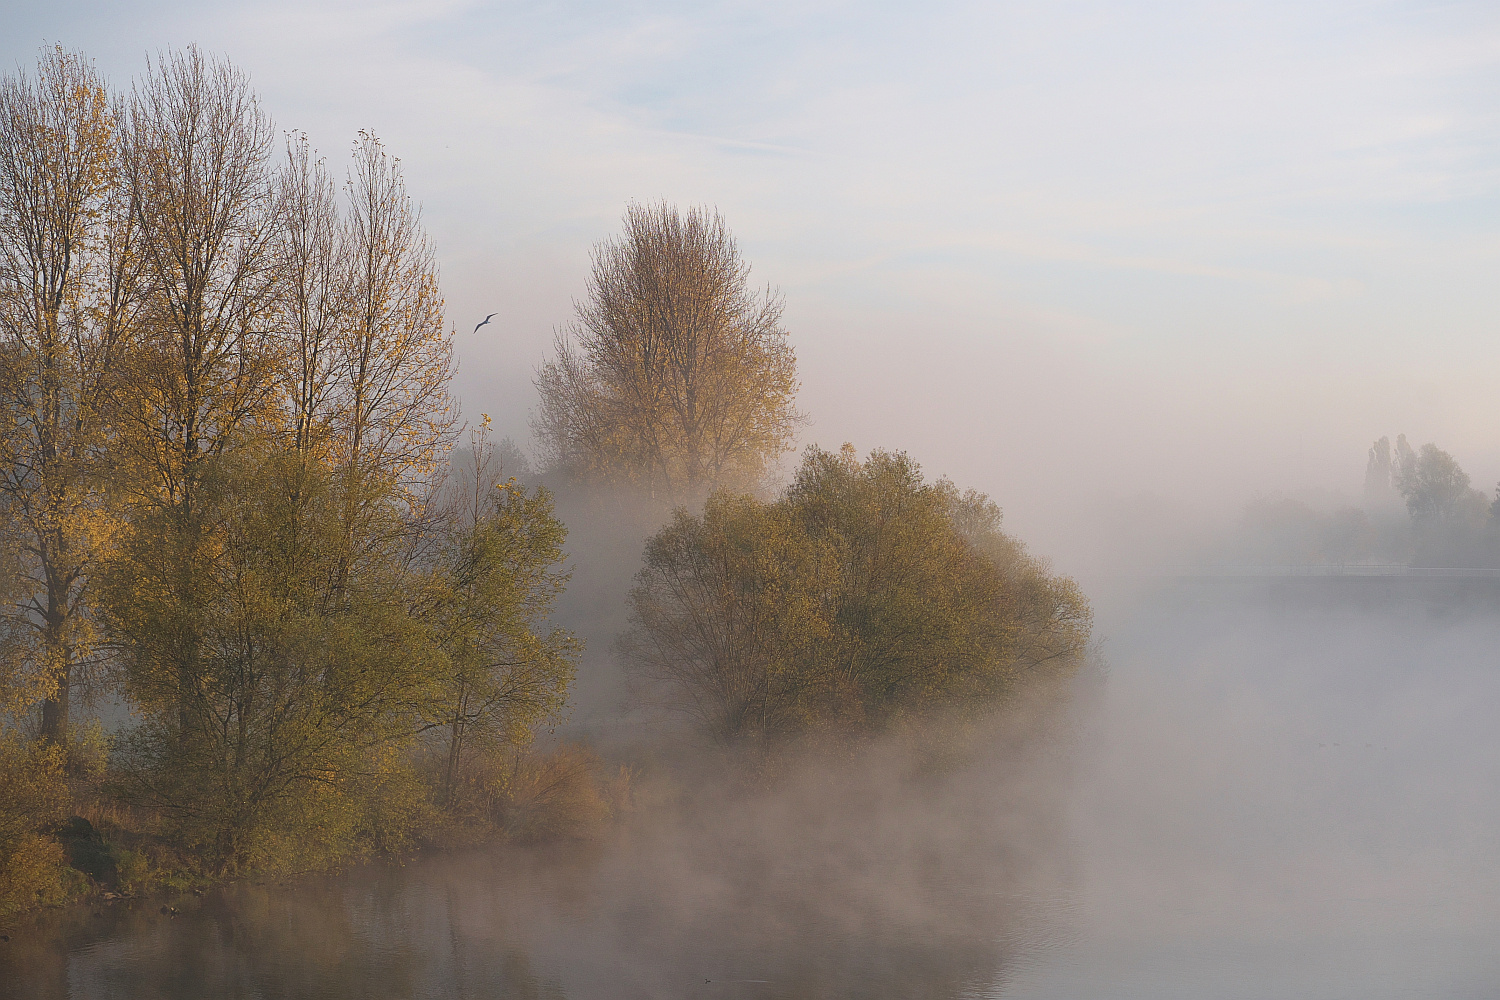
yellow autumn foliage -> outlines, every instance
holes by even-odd
[[[47,833],[66,815],[67,797],[64,775],[65,752],[55,744],[22,741],[14,732],[0,735],[0,920],[29,907],[63,901],[72,882],[62,846]]]
[[[799,416],[793,405],[797,389],[795,353],[781,324],[782,302],[769,291],[759,295],[749,284],[749,267],[720,214],[696,207],[684,213],[663,203],[629,207],[622,236],[596,246],[587,299],[577,306],[575,321],[556,338],[556,358],[539,368],[535,383],[541,398],[535,429],[550,460],[575,476],[614,483],[634,483],[666,497],[703,493],[716,486],[754,488],[787,449]]]

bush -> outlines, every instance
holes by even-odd
[[[64,749],[52,743],[24,743],[12,733],[0,736],[0,919],[36,905],[46,905],[63,901],[75,887],[76,878],[66,866],[63,846],[45,833],[62,821],[67,807]]]
[[[595,838],[610,820],[629,806],[629,772],[623,766],[611,776],[594,750],[575,744],[566,744],[547,754],[518,755],[500,791],[506,834],[519,842]]]
[[[982,494],[962,493],[947,480],[928,483],[907,455],[875,451],[862,463],[847,445],[838,455],[811,448],[790,490],[773,502],[718,491],[707,499],[701,517],[682,509],[646,546],[645,566],[632,593],[632,629],[622,643],[636,670],[720,741],[804,733],[813,728],[879,725],[904,713],[945,706],[982,704],[1006,695],[1027,678],[1069,671],[1078,663],[1090,637],[1091,611],[1081,591],[1000,530],[1001,511]]]
[[[476,841],[497,832],[516,842],[535,843],[552,840],[589,839],[600,835],[611,820],[631,809],[631,774],[627,767],[610,768],[591,748],[576,744],[563,744],[546,753],[530,748],[486,751],[475,755],[467,764],[445,807],[447,841]]]
[[[71,728],[68,741],[66,769],[70,776],[92,783],[100,780],[107,770],[112,741],[101,723],[96,718],[83,725]]]
[[[0,859],[0,919],[35,906],[54,905],[65,901],[72,895],[75,884],[71,869],[66,866],[64,848],[53,838],[29,833],[15,841]]]

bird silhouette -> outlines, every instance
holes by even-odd
[[[481,327],[489,323],[494,315],[498,313],[491,313],[484,318],[484,320],[477,324],[472,332],[476,332]]]

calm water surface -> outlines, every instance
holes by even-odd
[[[48,914],[0,946],[0,997],[284,997],[1495,997],[1500,991],[1500,593],[1350,593],[1328,585],[1194,584],[1102,594],[1099,603],[1107,676],[1084,684],[1071,734],[1039,752],[1001,751],[953,777],[876,759],[795,782],[793,791],[750,803],[707,798],[672,822],[639,820],[614,839],[585,849],[487,849],[285,885],[243,886],[173,901],[179,916],[161,916],[158,901]]]

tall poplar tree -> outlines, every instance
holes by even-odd
[[[160,56],[131,94],[123,167],[139,232],[144,304],[140,338],[128,357],[116,449],[130,476],[126,485],[133,519],[130,544],[153,561],[171,563],[159,582],[171,598],[158,606],[161,641],[153,658],[134,657],[129,676],[133,695],[149,704],[163,699],[176,700],[180,727],[187,729],[200,682],[199,648],[205,612],[201,574],[213,554],[211,519],[216,507],[204,493],[214,488],[215,462],[269,413],[275,397],[279,342],[266,327],[274,276],[269,252],[272,223],[268,160],[272,129],[243,72],[192,48]]]
[[[42,697],[42,736],[60,742],[66,739],[71,693],[79,667],[88,659],[95,642],[85,600],[90,567],[109,531],[95,488],[106,410],[125,339],[125,314],[128,309],[129,219],[116,198],[118,113],[95,69],[80,55],[58,48],[43,52],[34,76],[23,71],[0,82],[0,512],[12,550],[11,583],[0,626],[0,672],[11,678],[10,688]]]

